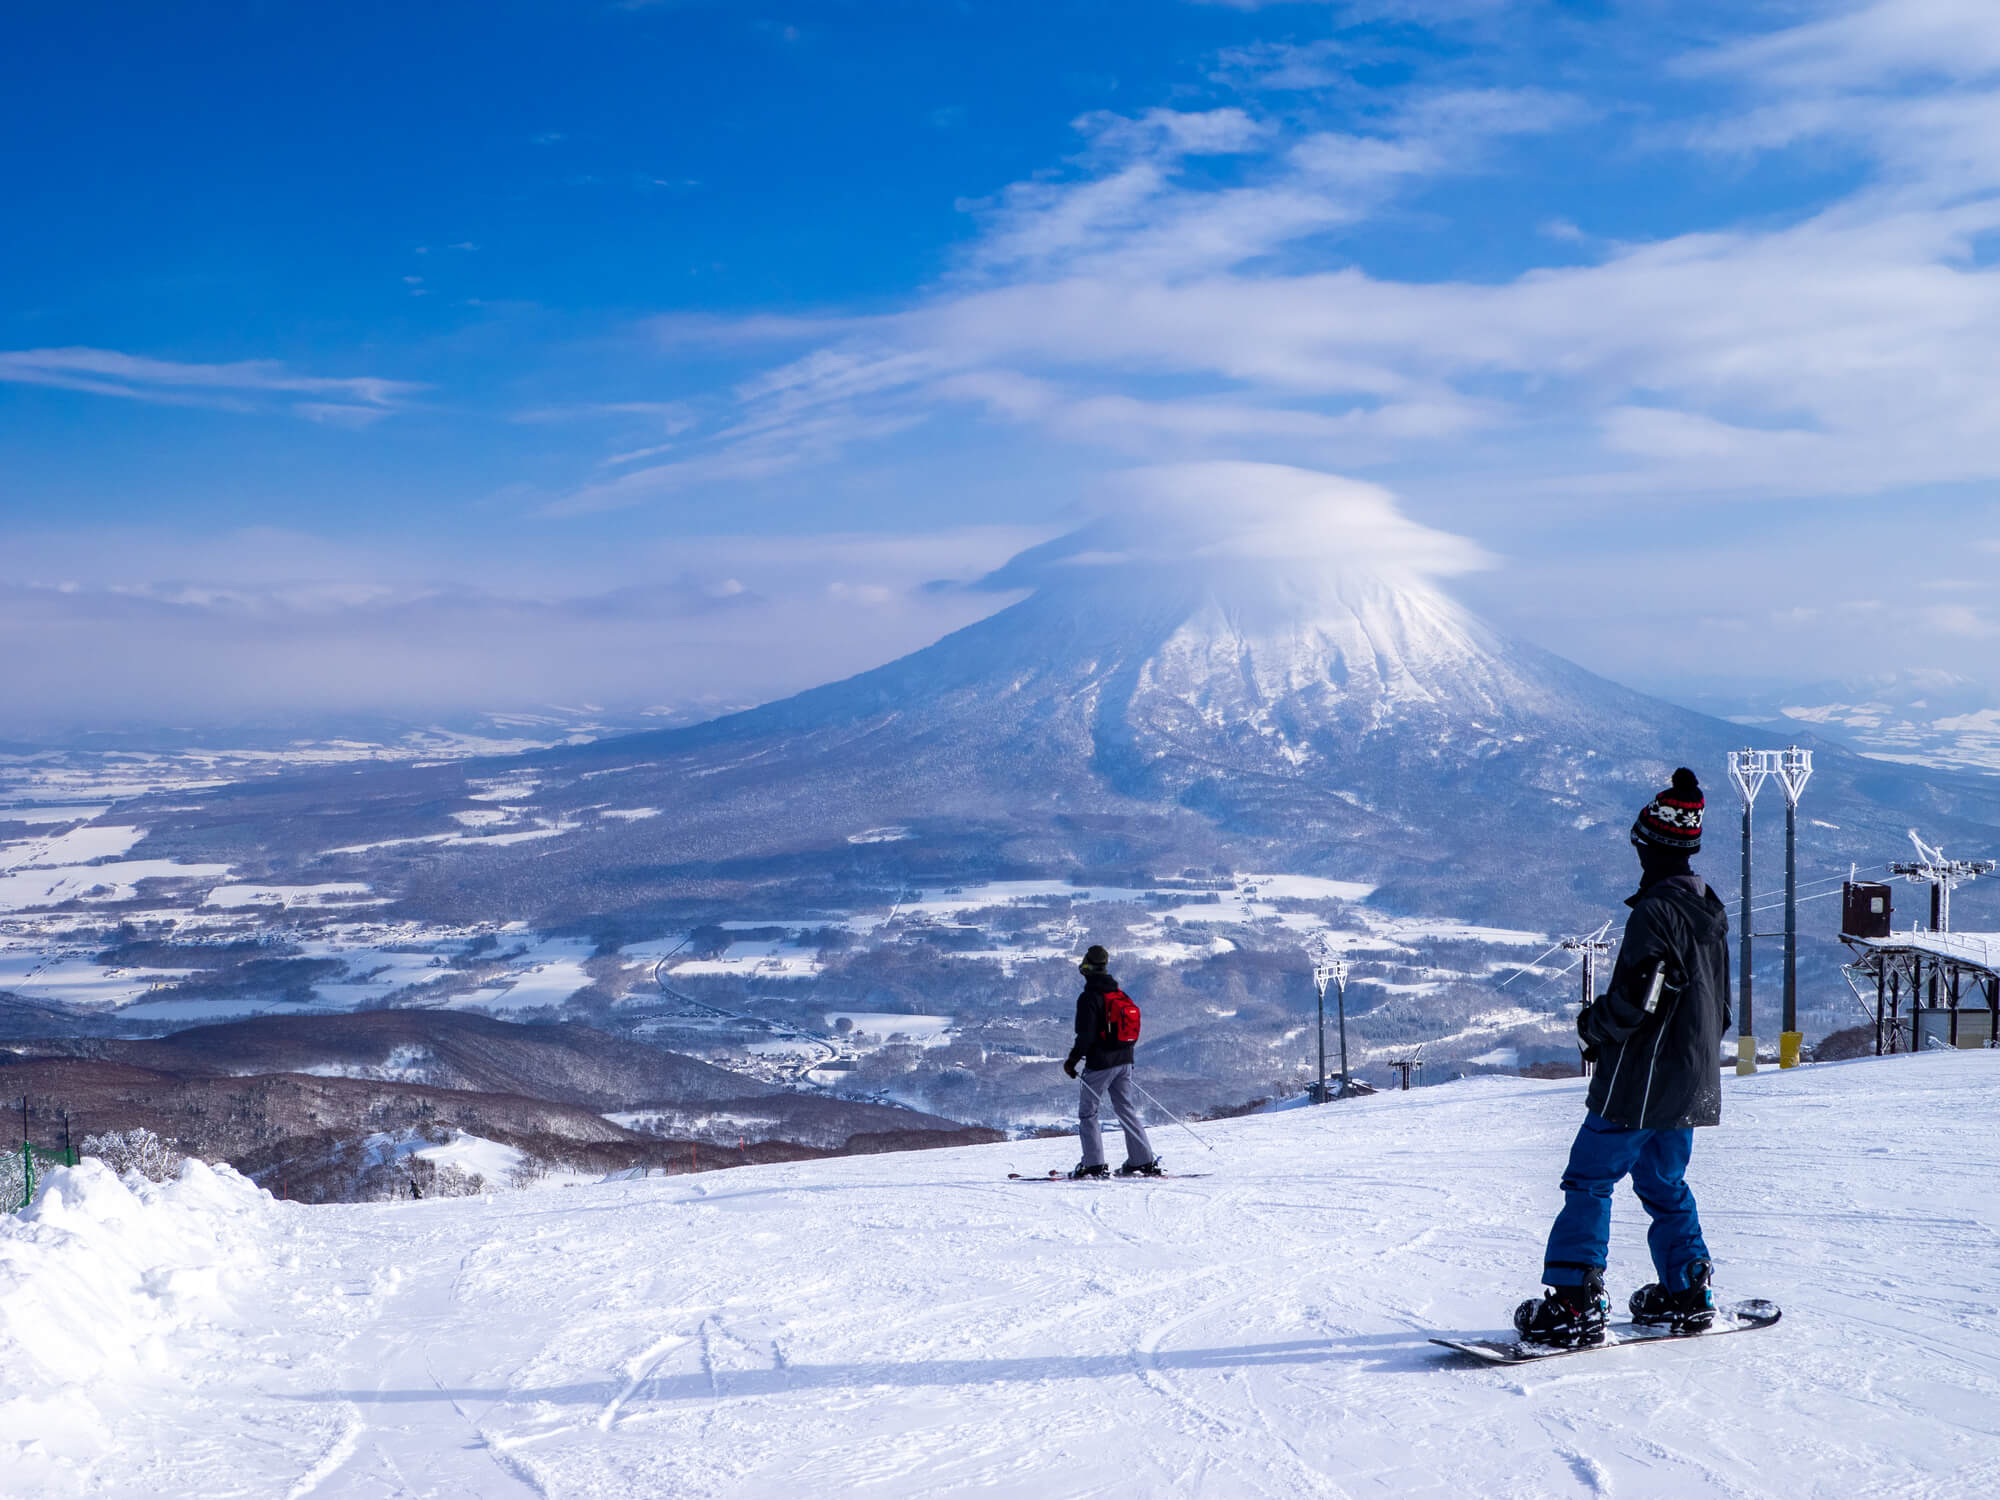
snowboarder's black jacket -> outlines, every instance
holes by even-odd
[[[1632,910],[1607,992],[1579,1016],[1578,1030],[1586,1046],[1595,1050],[1595,1069],[1588,1095],[1588,1109],[1615,1125],[1652,1129],[1676,1129],[1720,1123],[1720,1037],[1732,1022],[1727,917],[1722,903],[1700,878],[1690,874],[1658,879],[1627,900]],[[1655,964],[1666,961],[1668,985],[1654,1014],[1647,1015],[1644,1004]]]
[[[1077,999],[1075,1019],[1075,1040],[1067,1060],[1071,1065],[1081,1060],[1086,1070],[1098,1070],[1133,1063],[1135,1045],[1106,1038],[1103,994],[1119,988],[1117,981],[1105,972],[1086,974],[1084,989]]]

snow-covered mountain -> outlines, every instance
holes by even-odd
[[[1988,688],[1958,675],[1929,668],[1857,680],[1840,680],[1741,694],[1711,694],[1699,700],[1701,706],[1734,722],[1782,733],[1805,730],[1878,759],[1937,768],[2000,772],[2000,699]]]
[[[1647,698],[1497,632],[1456,603],[1422,561],[1306,537],[1293,557],[1263,535],[1257,549],[1139,545],[1129,521],[1120,532],[1091,527],[1020,555],[979,586],[1020,596],[1005,608],[925,649],[855,677],[704,724],[501,758],[432,766],[327,770],[213,795],[196,813],[167,812],[145,849],[242,861],[269,879],[353,874],[429,916],[578,921],[648,910],[695,895],[788,883],[792,898],[833,906],[855,892],[1017,874],[1156,877],[1218,868],[1283,869],[1372,882],[1389,905],[1544,929],[1582,919],[1622,893],[1631,869],[1624,836],[1636,808],[1680,763],[1695,766],[1727,821],[1726,750],[1791,741]],[[2000,844],[2000,785],[1881,765],[1822,746],[1809,856],[1822,864],[1875,863],[1917,818],[1953,846]]]
[[[1726,750],[1787,742],[1637,694],[1491,629],[1421,573],[1368,558],[1135,558],[1101,549],[1087,531],[1019,557],[983,585],[1027,592],[1017,602],[925,649],[868,673],[694,728],[611,740],[522,759],[544,818],[574,816],[607,800],[663,809],[629,838],[671,869],[748,874],[758,862],[976,877],[1007,869],[1177,873],[1188,867],[1281,868],[1374,881],[1412,907],[1533,925],[1561,921],[1571,894],[1594,909],[1630,878],[1625,833],[1636,808],[1680,763],[1696,766],[1727,818]],[[1894,772],[1824,748],[1814,795],[1830,860],[1871,862],[1919,813],[1959,843],[1990,841],[2000,829],[2000,790]],[[540,870],[564,866],[570,850],[559,840],[533,851]],[[907,833],[898,843],[859,843],[884,826]]]

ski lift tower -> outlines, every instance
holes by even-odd
[[[1917,860],[1892,862],[1889,868],[1892,873],[1914,882],[1930,884],[1931,890],[1930,931],[1940,933],[1950,932],[1950,895],[1955,886],[1996,870],[2000,864],[1994,860],[1948,860],[1940,847],[1928,845],[1913,828],[1908,835],[1918,854]]]
[[[1563,939],[1559,945],[1562,950],[1579,953],[1582,972],[1582,1005],[1588,1007],[1596,997],[1595,980],[1597,957],[1609,952],[1611,945],[1607,937],[1610,922],[1608,920],[1592,933]],[[1587,1060],[1580,1063],[1584,1076],[1588,1075],[1589,1069]]]
[[[1930,887],[1930,931],[1941,934],[1950,932],[1950,898],[1954,887],[2000,868],[2000,863],[1990,859],[1976,860],[1947,859],[1940,847],[1928,845],[1913,828],[1908,834],[1918,856],[1915,860],[1891,862],[1890,872],[1916,883],[1927,883]],[[1934,1008],[1938,1003],[1939,976],[1935,967],[1929,977],[1930,1003]]]
[[[1756,936],[1752,924],[1752,810],[1765,779],[1776,776],[1786,798],[1784,966],[1779,1066],[1790,1069],[1799,1062],[1802,1038],[1797,1028],[1797,945],[1796,814],[1801,795],[1813,771],[1812,751],[1794,745],[1782,751],[1745,749],[1728,753],[1729,773],[1743,803],[1741,898],[1739,922],[1740,1003],[1737,1073],[1746,1074],[1756,1072],[1752,982],[1752,944]]]
[[[1408,1059],[1392,1059],[1387,1061],[1387,1066],[1398,1074],[1401,1091],[1408,1091],[1411,1086],[1412,1069],[1420,1070],[1423,1066],[1421,1055],[1424,1044],[1420,1044],[1414,1053]]]
[[[1729,773],[1742,801],[1741,836],[1741,875],[1738,938],[1739,958],[1738,1060],[1736,1070],[1739,1075],[1752,1074],[1757,1070],[1753,1016],[1752,835],[1753,807],[1759,792],[1773,769],[1774,752],[1746,749],[1728,752]]]
[[[1318,1079],[1308,1095],[1315,1104],[1328,1102],[1330,1098],[1346,1097],[1350,1091],[1350,1083],[1344,1021],[1344,987],[1348,969],[1346,961],[1338,956],[1330,937],[1322,931],[1307,948],[1313,962],[1313,976],[1318,1002]],[[1324,1026],[1324,1000],[1329,981],[1335,985],[1338,1013],[1340,1060],[1339,1088],[1336,1094],[1328,1091]]]
[[[1797,927],[1796,816],[1799,800],[1813,771],[1812,752],[1793,745],[1778,755],[1777,775],[1787,798],[1784,950],[1783,1028],[1780,1038],[1780,1068],[1797,1067],[1803,1039],[1798,1029],[1796,1009],[1797,993]]]

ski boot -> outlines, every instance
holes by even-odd
[[[1165,1175],[1161,1161],[1157,1157],[1149,1162],[1138,1164],[1127,1162],[1118,1168],[1115,1175],[1123,1177],[1135,1176],[1160,1177]]]
[[[1706,1331],[1713,1321],[1716,1308],[1710,1286],[1713,1266],[1705,1260],[1695,1260],[1688,1265],[1684,1274],[1688,1284],[1684,1291],[1670,1292],[1657,1282],[1644,1285],[1633,1293],[1628,1304],[1632,1322],[1642,1324],[1668,1327],[1676,1336]]]
[[[1098,1179],[1108,1179],[1110,1172],[1106,1163],[1086,1164],[1081,1162],[1065,1176],[1071,1180]]]
[[[1600,1272],[1594,1272],[1582,1285],[1548,1286],[1546,1296],[1524,1300],[1515,1310],[1513,1324],[1524,1342],[1567,1348],[1595,1347],[1604,1341],[1609,1309]]]

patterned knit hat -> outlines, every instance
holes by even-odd
[[[1691,854],[1700,850],[1705,799],[1694,771],[1682,766],[1674,771],[1670,788],[1663,790],[1641,810],[1631,830],[1631,841],[1635,846],[1650,845]]]

